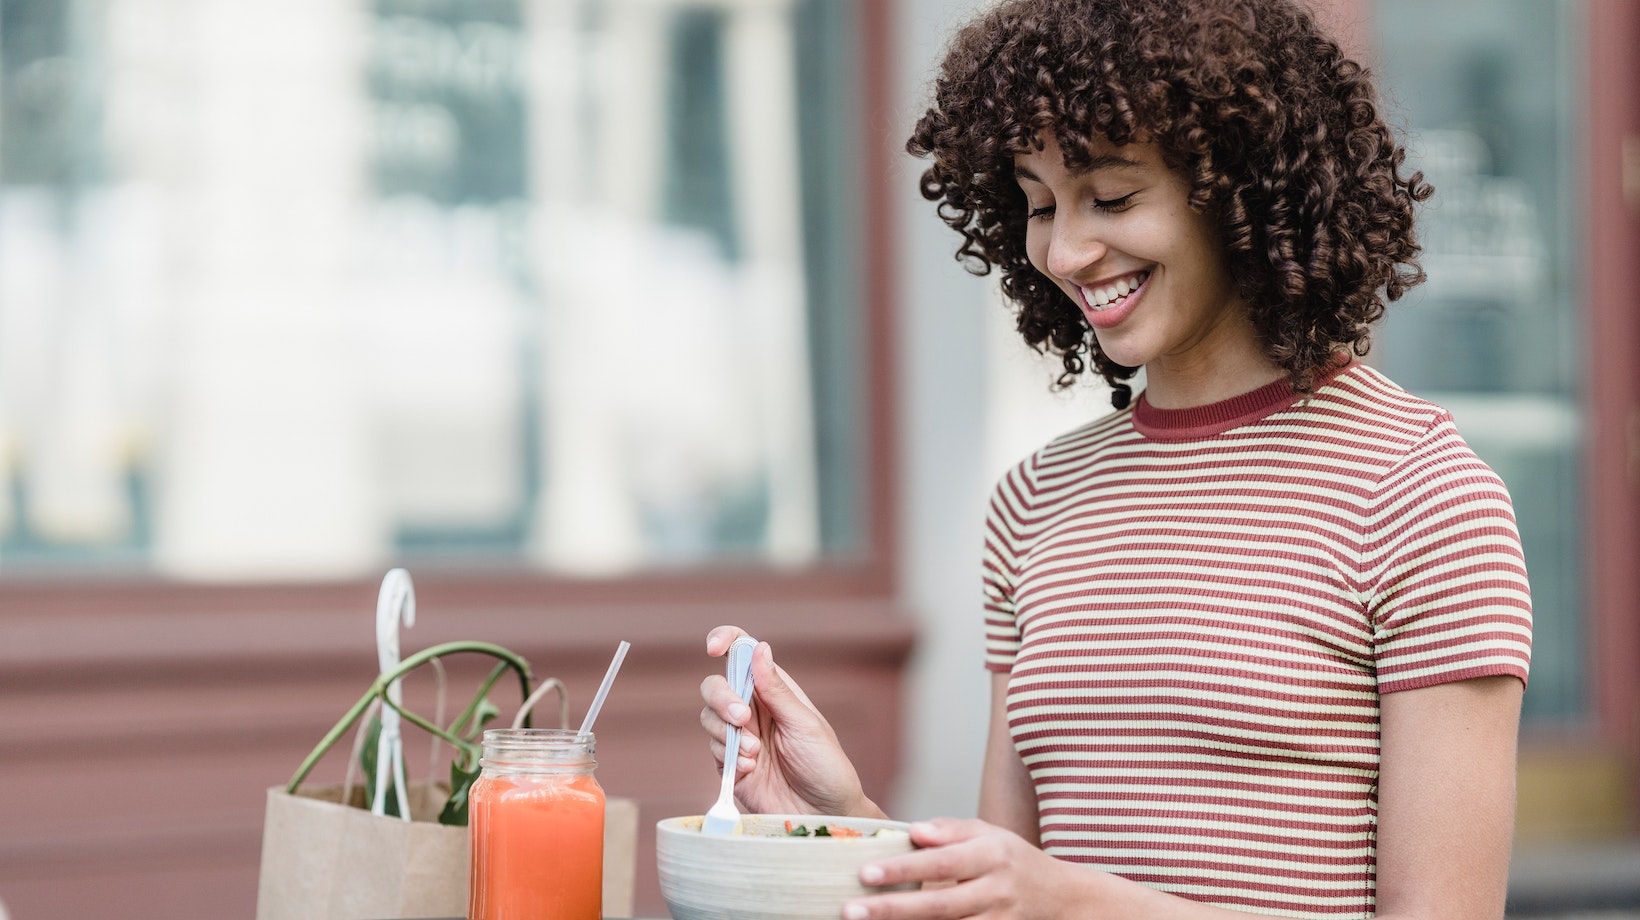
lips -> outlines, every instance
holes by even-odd
[[[1133,312],[1146,291],[1152,274],[1151,270],[1142,270],[1094,285],[1076,285],[1080,306],[1090,325],[1096,328],[1111,328],[1121,323]]]

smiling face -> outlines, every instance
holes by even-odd
[[[1148,401],[1160,406],[1197,405],[1246,392],[1282,375],[1264,354],[1227,267],[1211,220],[1189,206],[1190,183],[1166,165],[1156,144],[1136,143],[1120,146],[1096,142],[1089,169],[1069,171],[1056,141],[1048,136],[1044,149],[1015,157],[1015,174],[1028,202],[1027,250],[1031,263],[1077,304],[1105,354],[1122,365],[1146,368]]]

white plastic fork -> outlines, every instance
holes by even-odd
[[[706,815],[702,827],[702,834],[725,835],[733,832],[740,822],[740,815],[733,796],[733,788],[739,751],[740,727],[729,725],[725,739],[725,749],[719,797]],[[751,658],[758,641],[750,636],[742,635],[733,642],[726,654],[726,669],[729,685],[743,702],[749,703],[753,689],[751,670]]]

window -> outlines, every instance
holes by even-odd
[[[0,571],[139,572],[189,580],[318,579],[372,575],[391,561],[495,565],[548,575],[609,576],[732,568],[793,570],[871,553],[867,254],[861,240],[870,156],[862,139],[862,5],[856,0],[640,3],[623,0],[381,0],[325,3],[0,0],[0,500]]]

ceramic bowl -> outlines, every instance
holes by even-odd
[[[867,888],[858,882],[859,869],[867,862],[912,851],[905,822],[857,818],[804,815],[743,815],[740,833],[718,836],[701,834],[702,816],[670,818],[657,823],[657,857],[660,887],[674,920],[789,920],[793,918],[837,920],[846,900],[888,888]],[[786,834],[786,821],[807,826],[827,825],[860,831],[861,837],[793,837]]]

